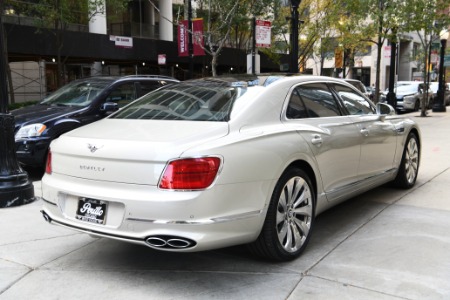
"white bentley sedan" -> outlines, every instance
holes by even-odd
[[[420,131],[415,121],[396,115],[392,107],[385,104],[374,104],[352,86],[338,79],[308,76],[280,76],[241,81],[211,78],[183,82],[161,88],[144,96],[107,118],[64,134],[51,144],[42,185],[44,205],[41,213],[47,221],[93,235],[146,245],[155,249],[167,251],[199,251],[246,243],[254,254],[273,260],[284,261],[298,257],[305,248],[313,230],[315,217],[325,209],[377,186],[390,182],[401,188],[411,188],[416,182],[420,158]]]

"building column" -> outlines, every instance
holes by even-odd
[[[107,34],[107,28],[106,9],[106,5],[103,0],[102,8],[99,8],[99,11],[103,10],[106,12],[102,13],[98,13],[92,17],[92,18],[89,23],[89,31],[90,33],[101,34]],[[103,75],[102,74],[102,66],[101,62],[94,62],[91,66],[91,76]]]
[[[159,3],[160,15],[159,22],[159,26],[160,40],[171,41],[173,41],[173,27],[172,20],[173,22],[172,7],[172,0],[160,0]]]
[[[148,10],[149,18],[150,32],[150,36],[151,38],[155,38],[155,10],[153,6],[151,5],[149,5],[149,12]]]

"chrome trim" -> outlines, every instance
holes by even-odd
[[[58,206],[57,203],[54,203],[47,200],[42,197],[39,198],[41,199],[46,203],[47,203],[56,207]]]
[[[126,218],[125,221],[144,222],[156,224],[163,224],[186,225],[207,225],[220,223],[233,221],[256,217],[262,214],[263,210],[256,211],[239,214],[223,217],[209,219],[197,221],[175,220],[156,220],[136,218]]]

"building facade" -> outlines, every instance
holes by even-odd
[[[37,1],[11,0],[9,6],[5,6],[2,17],[7,37],[7,50],[14,92],[14,102],[37,101],[63,84],[78,78],[95,75],[118,75],[151,74],[172,76],[181,80],[189,79],[189,57],[178,56],[177,31],[177,22],[181,18],[178,13],[182,8],[184,0],[131,0],[127,8],[119,13],[110,10],[106,1],[106,13],[96,13],[90,18],[81,15],[79,23],[72,22],[63,30],[38,27],[35,17],[20,12],[14,4],[28,3],[30,5]],[[245,73],[247,61],[245,50],[224,48],[219,57],[217,70],[219,74],[230,73]],[[194,71],[191,77],[203,77],[211,75],[211,56],[207,55],[193,57]],[[265,56],[261,56],[261,72],[279,71],[279,65],[272,62]]]

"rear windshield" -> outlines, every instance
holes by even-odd
[[[162,120],[180,120],[203,121],[228,121],[234,101],[246,92],[246,87],[227,84],[193,83],[185,82],[164,87],[154,92],[148,94],[111,116],[111,118],[122,119],[139,119]]]

